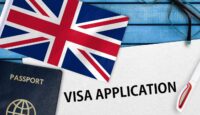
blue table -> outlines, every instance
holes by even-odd
[[[129,16],[130,18],[129,24],[124,37],[123,44],[124,45],[131,45],[150,44],[155,43],[172,42],[185,40],[185,36],[182,34],[176,31],[168,19],[168,13],[171,6],[169,0],[162,0],[161,2],[155,3],[147,4],[143,2],[137,2],[140,0],[81,0],[84,2],[115,12]],[[171,19],[173,19],[174,25],[181,30],[183,30],[187,28],[187,21],[184,21],[184,18],[179,18],[184,16],[182,14],[179,10],[175,9],[174,9],[172,17],[171,15]],[[193,19],[193,29],[192,31],[194,36],[192,37],[195,39],[200,39],[200,21]],[[24,56],[14,54],[14,53],[7,52],[0,50],[0,58],[20,58]],[[196,8],[200,10],[200,0],[187,0],[188,2]],[[0,11],[2,10],[4,2],[4,0],[0,0]],[[150,1],[152,0],[147,0]]]

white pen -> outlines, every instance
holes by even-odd
[[[22,63],[25,64],[34,65],[39,66],[37,65],[44,67],[48,67],[56,69],[62,69],[58,67],[47,63],[45,63],[36,59],[31,58],[27,57],[23,58],[22,59]]]
[[[190,97],[193,90],[194,90],[195,86],[197,83],[200,77],[200,62],[199,62],[190,80],[183,90],[181,92],[177,102],[177,110],[180,112],[182,112],[183,108],[185,107],[186,103]]]

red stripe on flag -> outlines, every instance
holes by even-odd
[[[120,46],[120,45],[104,40],[101,39],[84,33],[79,32],[75,30],[67,30],[70,32],[62,32],[62,34],[60,34],[60,37],[56,36],[59,38],[63,36],[65,36],[67,41],[73,42],[73,43],[77,44],[93,49],[116,57],[118,53]]]
[[[36,1],[37,0],[29,0],[37,9],[42,15],[47,16],[49,15],[40,7]]]
[[[60,25],[64,28],[71,28],[72,23],[75,16],[76,11],[79,3],[79,0],[68,0],[67,5],[64,12],[63,17],[62,15],[62,20]]]
[[[53,36],[57,36],[56,35],[58,31],[59,26],[53,23],[40,19],[39,18],[28,15],[14,10],[10,10],[9,16],[8,17],[8,21],[9,21],[16,24],[21,25],[28,28],[41,32],[43,32],[47,34],[49,34]]]
[[[56,36],[51,52],[49,56],[48,64],[49,63],[54,65],[58,65],[60,60],[60,58],[66,42],[66,40],[71,39],[65,35],[72,34],[67,32],[68,29],[71,28],[71,25],[73,21],[75,14],[79,1],[77,0],[68,0],[67,5],[66,3],[66,8],[65,8],[61,23],[59,27],[59,30],[53,30],[55,31],[59,31],[59,32]],[[73,36],[73,39],[77,38],[79,36]]]
[[[66,41],[63,41],[58,39],[54,41],[51,52],[50,53],[48,60],[48,64],[49,63],[53,65],[57,65],[56,66],[58,65],[62,55],[63,50],[65,46]]]
[[[103,71],[95,62],[85,51],[81,50],[78,50],[82,53],[80,54],[84,54],[83,55],[93,66],[102,76],[108,83],[109,79],[109,78]]]
[[[102,22],[99,22],[91,24],[83,25],[79,27],[86,29],[91,28],[92,28],[100,26],[112,24],[122,22],[128,21],[128,17],[122,17],[124,18],[115,19]]]
[[[16,46],[25,45],[29,44],[30,43],[38,42],[46,40],[48,40],[48,39],[41,37],[37,38],[35,38],[27,40],[20,41],[11,43],[4,44],[0,45],[0,48],[8,48]]]

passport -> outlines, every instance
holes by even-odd
[[[59,93],[61,82],[62,76],[62,72],[61,70],[51,69],[48,68],[35,66],[16,63],[10,62],[0,61],[0,115],[55,115],[56,111]]]

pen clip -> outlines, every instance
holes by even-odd
[[[177,110],[180,112],[182,112],[183,109],[189,97],[189,96],[191,93],[192,88],[193,88],[191,83],[189,82],[185,88],[183,90],[180,95],[178,99],[177,106]]]

